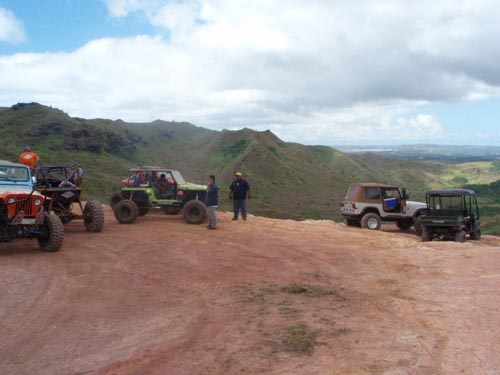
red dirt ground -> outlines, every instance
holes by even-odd
[[[140,218],[135,225],[118,225],[108,208],[104,233],[87,234],[79,221],[66,226],[65,245],[60,252],[49,254],[38,251],[36,241],[21,241],[0,246],[0,274],[4,284],[0,292],[0,374],[90,374],[109,375],[156,374],[160,375],[271,374],[463,374],[498,375],[500,369],[500,238],[486,236],[481,243],[434,242],[423,245],[412,232],[400,233],[388,226],[384,232],[372,232],[329,222],[297,222],[252,217],[246,222],[230,222],[230,214],[220,214],[220,230],[208,231],[205,226],[186,225],[180,216],[167,216],[159,212]],[[294,352],[288,345],[289,327],[294,324],[306,324],[316,337],[316,343],[311,352]],[[328,293],[323,295],[291,294],[281,289],[294,282],[321,288]]]

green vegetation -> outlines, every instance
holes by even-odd
[[[197,127],[188,123],[157,121],[149,123],[130,123],[100,119],[88,120],[70,117],[62,111],[34,103],[17,105],[0,111],[0,159],[16,160],[26,144],[39,153],[44,165],[80,163],[86,170],[84,199],[95,198],[107,203],[111,194],[119,189],[121,180],[126,176],[128,168],[138,165],[157,165],[180,169],[187,180],[197,183],[204,183],[208,174],[215,174],[221,190],[221,209],[229,209],[231,203],[227,198],[227,190],[235,170],[241,170],[247,175],[253,191],[253,198],[249,203],[250,212],[269,217],[297,219],[327,219],[340,220],[339,204],[349,183],[357,181],[386,183],[406,187],[412,200],[423,200],[428,188],[459,187],[471,184],[481,191],[488,191],[480,206],[484,223],[492,218],[492,224],[485,227],[487,232],[497,231],[500,199],[488,186],[500,180],[500,162],[478,162],[459,164],[448,164],[436,161],[423,161],[382,157],[375,154],[349,155],[326,146],[308,146],[283,142],[270,131],[258,132],[249,129],[217,132]]]
[[[478,202],[480,210],[482,229],[483,233],[487,233],[491,234],[500,235],[500,180],[489,184],[482,184],[466,185],[465,187],[473,190],[478,193]]]
[[[305,324],[295,324],[288,327],[283,343],[286,349],[286,350],[298,353],[305,354],[309,354],[313,351],[314,347],[317,343],[317,333]]]
[[[286,286],[282,288],[283,292],[294,294],[303,294],[314,297],[320,297],[333,294],[331,291],[327,291],[319,287],[296,283],[291,284]]]

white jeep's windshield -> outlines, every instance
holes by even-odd
[[[29,181],[29,173],[28,168],[24,167],[10,166],[0,166],[0,180],[16,181],[20,181],[25,182]]]

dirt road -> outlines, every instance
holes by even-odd
[[[159,212],[139,219],[135,225],[118,225],[108,210],[105,231],[99,234],[87,234],[79,221],[67,225],[64,247],[59,253],[48,254],[39,251],[35,242],[23,241],[0,246],[0,273],[3,285],[0,291],[0,374],[96,374],[103,375],[284,374],[500,374],[500,238],[487,237],[480,243],[457,244],[449,242],[423,244],[411,233],[365,231],[329,222],[299,222],[252,218],[245,222],[231,222],[229,214],[221,214],[219,231],[208,231],[205,226],[186,225],[180,217],[167,216]]]

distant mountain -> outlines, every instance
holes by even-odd
[[[396,146],[339,146],[338,149],[349,154],[360,154],[373,153],[380,156],[398,158],[441,161],[455,163],[460,163],[480,161],[496,161],[500,160],[500,146],[465,146],[443,145],[398,145]]]
[[[349,183],[357,181],[375,181],[406,186],[413,198],[422,199],[427,188],[462,185],[466,183],[490,183],[500,178],[500,171],[494,171],[489,163],[472,166],[451,166],[443,163],[385,158],[375,154],[349,155],[330,147],[310,146],[284,142],[270,131],[259,132],[247,129],[235,131],[213,131],[182,122],[167,122],[159,120],[148,123],[128,123],[118,120],[72,118],[62,111],[35,103],[29,103],[0,109],[0,159],[16,160],[24,145],[30,145],[41,157],[44,165],[80,163],[86,170],[85,197],[99,198],[106,203],[110,195],[118,189],[129,168],[141,164],[152,164],[179,169],[191,182],[204,183],[208,174],[215,174],[222,189],[223,207],[228,209],[227,188],[235,171],[240,170],[246,174],[254,192],[250,208],[251,213],[273,217],[298,219],[313,218],[339,219],[339,204]]]

